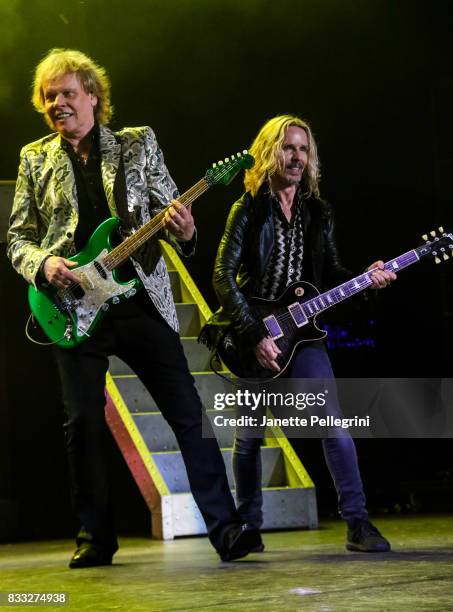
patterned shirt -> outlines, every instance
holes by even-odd
[[[272,210],[274,229],[274,245],[261,284],[260,297],[267,299],[275,299],[279,297],[290,283],[302,280],[303,274],[303,221],[302,216],[303,200],[299,190],[296,195],[297,200],[292,221],[287,220],[281,208],[280,202],[276,196],[272,196]]]

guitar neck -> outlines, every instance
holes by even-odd
[[[104,261],[105,266],[110,270],[112,270],[121,264],[134,252],[142,245],[164,227],[164,218],[166,213],[173,203],[170,203],[154,217],[116,247],[105,256]],[[196,200],[201,195],[208,190],[211,185],[203,178],[180,196],[177,200],[186,208]]]
[[[341,302],[369,288],[372,284],[371,276],[374,270],[370,270],[346,282],[315,297],[301,305],[305,315],[309,318],[326,310],[332,306]],[[407,252],[394,259],[387,262],[384,265],[385,270],[396,272],[409,266],[419,261],[421,257],[430,253],[428,248],[424,253],[424,247],[421,247]]]

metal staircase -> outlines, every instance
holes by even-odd
[[[186,471],[173,432],[162,416],[148,392],[126,365],[117,358],[112,358],[106,384],[106,418],[112,432],[152,514],[152,536],[162,539],[206,533],[205,524],[190,492]],[[262,448],[264,513],[263,529],[312,528],[317,527],[317,511],[314,485],[287,439],[276,428],[266,439]],[[210,370],[210,354],[206,347],[197,343],[197,337],[201,327],[211,315],[210,310],[174,249],[168,243],[160,242],[171,278],[173,293],[176,304],[183,347],[203,405],[210,419],[215,414],[212,403],[215,393],[224,391],[225,383]],[[221,427],[216,430],[226,466],[230,487],[235,488],[231,467],[231,458],[234,430]]]

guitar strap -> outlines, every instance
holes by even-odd
[[[117,173],[116,174],[113,193],[118,215],[121,221],[122,226],[125,230],[129,229],[131,223],[127,203],[127,187],[126,183],[124,161],[123,156],[122,143],[119,136],[115,135],[115,139],[121,148],[120,159]]]

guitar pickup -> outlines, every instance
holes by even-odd
[[[94,266],[100,276],[105,280],[107,279],[107,274],[105,270],[98,260],[94,260]]]
[[[287,307],[294,322],[298,328],[306,324],[308,320],[301,307],[300,303],[296,302]]]
[[[272,339],[275,340],[280,338],[284,336],[284,334],[275,316],[271,315],[263,319],[263,321]]]
[[[86,290],[93,290],[94,288],[94,284],[88,277],[85,273],[81,272],[75,275],[79,278],[79,282],[82,288]]]

